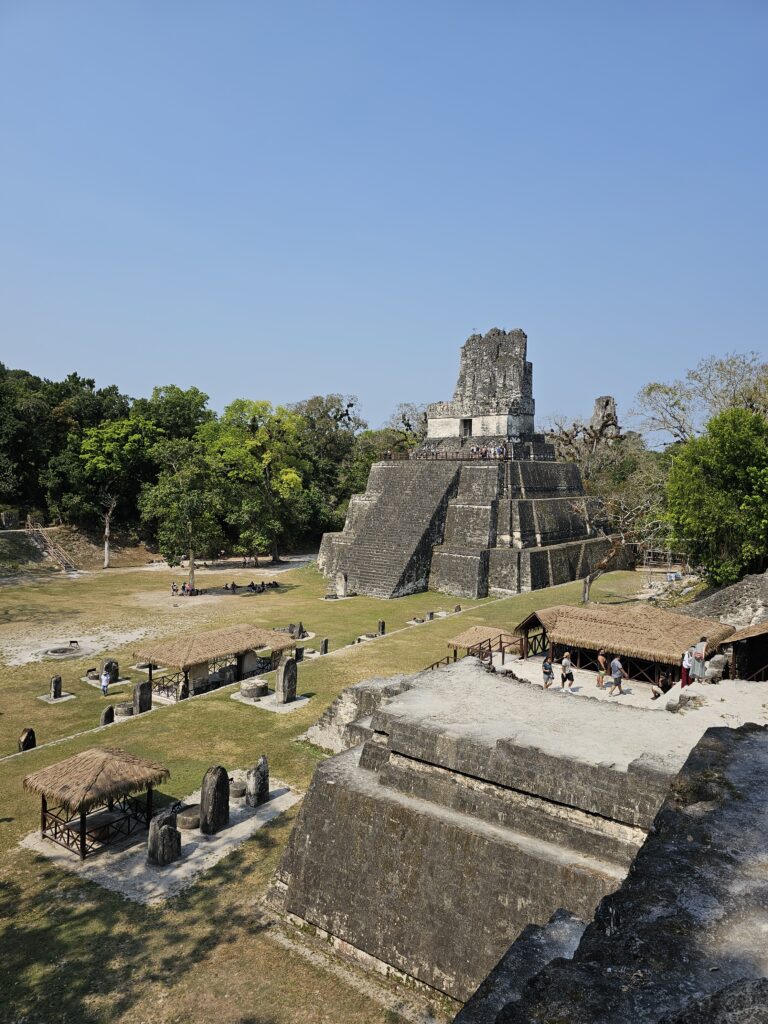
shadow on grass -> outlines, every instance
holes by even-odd
[[[118,1018],[147,996],[148,985],[173,986],[192,973],[222,943],[235,943],[245,929],[251,936],[268,928],[242,900],[242,884],[250,859],[242,847],[219,864],[183,895],[157,908],[132,903],[59,869],[39,855],[23,863],[24,879],[0,881],[0,960],[3,964],[3,1020],[40,1024],[54,1020],[68,1024],[98,1024]],[[269,855],[278,845],[268,824],[247,842],[251,852],[256,844],[259,859]],[[243,1015],[239,1024],[273,1024],[272,1018]]]

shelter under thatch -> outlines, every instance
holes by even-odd
[[[170,771],[163,765],[116,748],[93,748],[24,777],[23,784],[25,788],[42,796],[41,834],[67,848],[78,850],[82,859],[97,845],[103,845],[128,835],[143,825],[148,826],[152,813],[152,788],[170,777]],[[146,791],[147,796],[144,804],[132,799],[134,795]],[[103,811],[88,821],[89,813],[99,808]]]
[[[496,641],[500,636],[504,642],[512,643],[519,642],[519,639],[500,627],[476,625],[467,629],[455,637],[447,641],[447,647],[457,649],[469,649],[483,643]]]
[[[683,653],[703,636],[707,636],[707,654],[713,653],[724,640],[734,633],[733,627],[714,620],[696,618],[642,604],[626,605],[553,606],[533,612],[515,628],[515,632],[522,635],[522,657],[549,651],[551,656],[558,656],[558,649],[571,648],[577,667],[592,667],[596,662],[596,655],[601,649],[612,655],[619,655],[631,662],[626,668],[633,677],[656,681],[660,666],[671,667],[674,673],[680,665]]]
[[[296,646],[296,639],[287,634],[250,625],[242,624],[205,632],[197,632],[147,645],[138,651],[139,655],[151,662],[173,666],[187,672],[192,666],[230,656],[237,656],[252,651],[267,649],[277,652]]]
[[[732,646],[731,661],[731,676],[754,681],[768,681],[768,618],[761,623],[744,628],[733,633],[728,637],[723,646],[728,645]]]

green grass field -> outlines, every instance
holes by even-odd
[[[312,566],[282,574],[282,590],[255,597],[228,596],[197,604],[169,598],[170,572],[126,571],[0,587],[0,642],[6,651],[58,635],[63,639],[111,630],[152,629],[158,636],[238,622],[277,626],[301,620],[307,629],[331,640],[331,655],[299,666],[299,693],[312,693],[312,700],[295,714],[277,715],[231,701],[231,687],[99,731],[64,738],[96,726],[104,700],[99,691],[79,681],[90,659],[2,668],[0,687],[0,752],[13,752],[20,729],[32,725],[41,744],[61,741],[0,762],[0,902],[0,962],[4,973],[2,1020],[20,1022],[202,1022],[214,1019],[221,1024],[281,1024],[328,1021],[337,1024],[383,1024],[401,1019],[396,1011],[365,995],[365,975],[355,967],[342,977],[310,957],[275,940],[280,931],[265,923],[258,907],[295,817],[295,809],[263,830],[197,882],[185,895],[159,908],[140,907],[52,866],[48,861],[18,847],[19,838],[38,827],[39,802],[21,788],[24,775],[96,744],[116,745],[163,762],[172,771],[163,796],[177,799],[196,789],[210,764],[244,768],[266,752],[274,776],[305,790],[321,753],[296,740],[344,687],[371,676],[416,671],[446,654],[446,639],[477,623],[511,628],[533,608],[579,600],[580,583],[499,600],[461,601],[465,613],[405,629],[413,614],[453,607],[457,599],[429,592],[390,602],[361,597],[341,602],[321,601],[327,585]],[[627,600],[642,584],[637,573],[607,574],[593,588],[594,600]],[[78,699],[51,707],[37,700],[54,670]],[[339,650],[384,618],[391,636]],[[126,668],[135,659],[133,642],[108,648]],[[201,578],[201,587],[254,575],[246,570]]]

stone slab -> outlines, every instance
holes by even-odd
[[[50,694],[46,694],[38,696],[37,699],[47,704],[55,705],[69,700],[76,699],[77,694],[70,693],[63,690],[60,697],[55,699],[50,696]]]
[[[236,692],[230,695],[231,699],[242,704],[263,710],[280,714],[288,714],[299,710],[304,707],[312,698],[305,695],[299,695],[292,701],[286,704],[278,701],[273,691],[265,697],[256,699],[245,698],[241,693]]]

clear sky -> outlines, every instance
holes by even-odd
[[[357,394],[372,425],[379,425],[398,402],[449,399],[456,380],[459,347],[473,330],[521,327],[528,333],[539,421],[551,413],[587,414],[597,394],[614,393],[624,412],[644,382],[678,375],[706,354],[766,349],[768,202],[768,5],[762,0],[604,0],[348,0],[89,0],[0,0],[0,361],[54,378],[74,370],[141,396],[157,384],[198,385],[218,409],[237,396],[288,402],[331,390]]]

